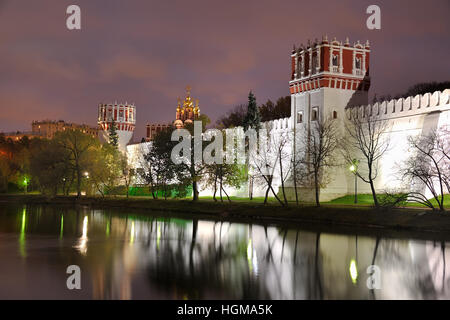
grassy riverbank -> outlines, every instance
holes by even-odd
[[[450,212],[440,213],[421,208],[402,208],[386,210],[376,210],[366,205],[325,204],[319,208],[309,205],[281,207],[272,201],[266,207],[259,200],[253,201],[216,202],[206,199],[195,202],[188,200],[155,200],[147,198],[135,197],[127,199],[122,197],[83,197],[78,200],[75,196],[48,198],[41,195],[0,195],[0,201],[34,204],[83,205],[99,208],[118,208],[152,214],[156,213],[170,216],[238,222],[310,226],[319,226],[329,231],[342,230],[349,232],[365,229],[369,229],[376,232],[417,233],[425,233],[438,235],[450,238]]]

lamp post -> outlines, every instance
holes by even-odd
[[[23,185],[24,183],[24,192],[26,195],[27,191],[27,188],[28,182],[27,178],[24,178]]]
[[[350,171],[354,174],[354,179],[355,179],[354,183],[355,187],[354,196],[355,196],[354,201],[355,205],[357,202],[357,172],[358,168],[359,160],[355,159],[353,159],[350,168],[349,167]]]

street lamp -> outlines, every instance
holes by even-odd
[[[360,160],[354,159],[353,158],[352,163],[349,169],[354,175],[355,183],[354,181],[355,187],[354,196],[355,194],[354,202],[356,205],[357,201],[357,173],[359,161]]]
[[[24,183],[24,192],[26,195],[27,191],[27,188],[28,182],[27,178],[24,178],[23,185]]]

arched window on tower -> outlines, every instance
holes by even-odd
[[[339,61],[338,58],[339,58],[338,55],[334,55],[333,53],[332,60],[332,71],[334,72],[338,72]]]
[[[355,60],[355,73],[356,75],[360,75],[362,74],[361,65],[361,58],[356,57]]]
[[[333,111],[333,119],[337,119],[337,111]]]
[[[303,121],[303,111],[302,113],[301,111],[297,113],[297,123],[302,123]]]
[[[318,121],[319,117],[319,111],[318,107],[313,107],[312,110],[311,117],[311,121]]]

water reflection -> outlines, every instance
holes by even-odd
[[[87,235],[88,227],[88,218],[86,215],[83,220],[83,224],[82,235],[77,242],[77,244],[73,247],[75,248],[79,250],[79,251],[82,255],[86,255],[87,251],[87,243],[88,239]]]
[[[351,299],[449,299],[450,282],[445,242],[424,241],[405,239],[376,238],[352,235],[339,235],[267,226],[197,220],[160,218],[155,216],[132,214],[124,215],[117,211],[94,210],[87,208],[61,208],[50,206],[25,207],[8,205],[0,208],[0,298],[41,298],[74,299],[83,298],[106,299]],[[82,267],[82,291],[76,293],[65,289],[65,268],[72,263]],[[370,290],[367,286],[367,267],[374,264],[380,267],[381,290]]]
[[[21,225],[19,241],[20,255],[24,258],[26,257],[25,238],[26,219],[26,208],[23,208],[22,210],[22,214]]]

